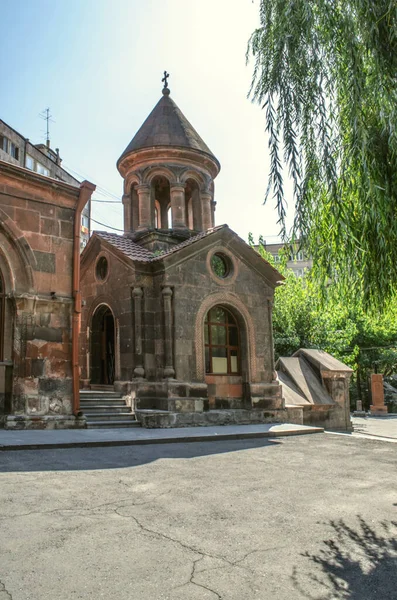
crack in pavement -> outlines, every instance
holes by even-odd
[[[206,557],[226,563],[222,566],[212,567],[199,571],[202,573],[213,570],[220,570],[229,567],[242,569],[253,575],[257,575],[254,570],[240,564],[249,556],[256,553],[269,551],[281,548],[287,546],[279,546],[255,549],[248,552],[242,557],[235,561],[231,561],[222,556],[207,553],[193,546],[191,546],[177,539],[163,533],[147,527],[143,525],[135,515],[126,515],[119,512],[125,506],[115,507],[114,512],[121,517],[133,520],[142,531],[147,534],[153,535],[176,544],[182,548],[201,556],[197,559],[192,561],[192,570],[188,581],[181,585],[177,586],[172,589],[178,589],[190,584],[200,587],[214,594],[220,600],[222,600],[222,596],[213,589],[197,582],[194,579],[196,575],[196,567],[198,563]]]
[[[213,594],[220,600],[222,600],[222,596],[217,592],[215,590],[204,585],[196,582],[194,580],[196,568],[197,563],[204,559],[206,555],[202,555],[201,557],[193,561],[192,562],[192,568],[190,576],[188,581],[182,584],[172,588],[172,590],[176,589],[180,589],[187,586],[191,584],[206,590]],[[200,572],[203,572],[212,569],[207,569]],[[222,568],[221,566],[217,568]]]
[[[13,514],[0,517],[0,521],[19,518],[32,515],[40,515],[53,514],[59,512],[71,512],[76,515],[85,516],[81,511],[85,511],[89,512],[109,506],[120,505],[120,502],[128,501],[128,503],[123,506],[142,506],[153,502],[164,495],[169,494],[171,490],[166,491],[153,497],[149,500],[141,502],[133,502],[130,495],[123,499],[119,499],[87,508],[60,508],[43,511],[33,510],[25,513]]]
[[[196,569],[196,568],[197,563],[204,559],[204,554],[202,557],[194,561],[193,562],[192,569],[189,581],[185,585],[191,584],[204,589],[212,593],[220,600],[222,600],[222,596],[217,592],[211,588],[208,587],[202,584],[195,582],[194,580]]]
[[[4,583],[0,580],[0,598],[1,600],[3,596],[3,592],[6,596],[5,597],[5,600],[12,600],[12,595],[6,588]]]
[[[184,587],[188,585],[194,585],[203,589],[211,593],[220,600],[222,600],[222,596],[215,590],[201,583],[198,583],[195,579],[199,573],[204,573],[209,571],[226,569],[227,567],[238,568],[252,575],[257,575],[252,569],[247,566],[240,564],[247,558],[254,553],[264,552],[280,548],[281,547],[261,548],[251,550],[237,560],[229,560],[223,556],[208,553],[171,536],[151,528],[145,526],[135,515],[129,514],[123,514],[122,509],[131,507],[147,505],[154,502],[160,497],[170,493],[170,490],[159,494],[144,502],[133,502],[130,497],[100,504],[86,508],[61,508],[44,511],[32,511],[0,518],[0,520],[17,518],[34,514],[41,514],[70,513],[74,516],[91,517],[98,516],[90,514],[103,508],[109,509],[103,513],[105,515],[109,510],[122,518],[132,519],[142,532],[148,535],[156,537],[178,545],[181,548],[199,556],[199,558],[192,560],[192,566],[190,575],[188,581],[171,589],[176,589]],[[197,566],[205,557],[223,562],[225,564],[214,567],[209,567],[197,572]],[[5,588],[4,584],[0,580],[0,593],[5,592],[8,596],[3,600],[12,600],[12,596]]]
[[[220,600],[223,598],[214,590],[202,584],[197,583],[194,580],[196,568],[196,564],[206,557],[214,559],[220,560],[226,563],[225,567],[217,567],[220,568],[224,568],[228,565],[233,566],[232,562],[225,558],[220,556],[210,554],[196,548],[163,533],[146,527],[133,515],[125,515],[119,512],[119,508],[124,508],[120,507],[115,509],[115,513],[124,518],[132,519],[142,531],[151,535],[157,536],[157,537],[176,544],[182,548],[201,556],[197,559],[192,561],[192,570],[188,581],[174,589],[180,588],[185,586],[191,584],[206,590],[212,593]]]

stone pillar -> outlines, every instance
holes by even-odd
[[[273,327],[272,320],[272,315],[273,303],[271,299],[267,299],[268,317],[269,336],[270,342],[270,363],[272,375],[272,381],[277,381],[277,374],[275,370],[274,351]]]
[[[201,192],[200,195],[202,210],[202,226],[204,231],[205,231],[213,227],[212,212],[212,208],[211,204],[212,198],[211,194],[207,192]]]
[[[151,221],[151,200],[150,185],[143,184],[136,186],[136,188],[139,200],[139,223],[138,230],[147,229],[153,227],[154,225]]]
[[[381,374],[371,374],[371,387],[372,403],[370,407],[370,411],[371,415],[383,415],[387,414],[387,407],[384,403],[384,398],[383,375]]]
[[[172,298],[173,292],[170,287],[167,286],[162,289],[163,300],[164,322],[164,339],[165,357],[164,378],[172,378],[175,376],[175,372],[173,364],[173,334],[172,311]]]
[[[185,189],[183,185],[175,185],[175,184],[170,187],[171,204],[172,218],[172,229],[187,229],[186,217],[185,196]]]
[[[131,214],[131,198],[129,194],[125,194],[122,196],[122,200],[124,211],[124,232],[128,232],[132,230]]]
[[[332,398],[340,408],[342,412],[342,417],[339,421],[338,429],[352,430],[350,415],[350,408],[349,385],[350,379],[352,372],[344,372],[321,370],[321,376],[324,384],[328,392]]]
[[[132,290],[132,294],[134,306],[134,336],[135,358],[134,378],[142,378],[145,376],[145,372],[143,362],[142,328],[142,307],[143,289],[140,287],[134,287]]]
[[[211,206],[212,222],[212,226],[215,226],[215,219],[216,203],[217,205],[216,201],[212,200],[211,202]]]
[[[121,379],[121,371],[120,348],[120,328],[119,319],[115,319],[115,349],[114,347],[115,353],[115,380],[117,381]]]

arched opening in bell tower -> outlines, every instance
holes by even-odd
[[[154,198],[154,203],[155,229],[170,229],[171,225],[168,218],[168,210],[170,203],[170,184],[167,178],[162,175],[158,175],[153,179],[151,184],[152,198]]]
[[[201,231],[201,218],[200,195],[198,183],[194,179],[189,178],[186,182],[185,187],[185,199],[186,221],[188,229],[192,230]]]
[[[127,200],[125,202],[123,197],[124,211],[124,228],[125,232],[135,231],[139,226],[139,199],[137,191],[137,184],[133,183],[131,186],[128,200],[128,195],[126,196]]]

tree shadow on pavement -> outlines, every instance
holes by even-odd
[[[343,520],[333,521],[329,523],[333,531],[332,537],[324,541],[324,545],[316,555],[308,552],[301,555],[312,562],[313,568],[310,575],[301,575],[295,566],[292,579],[295,588],[305,598],[313,600],[397,600],[397,521],[383,522],[376,525],[369,525],[362,517],[358,516],[358,526],[354,528],[346,524]]]
[[[222,440],[199,442],[145,445],[128,445],[104,447],[93,447],[4,451],[0,452],[0,472],[29,472],[70,471],[124,468],[134,467],[164,459],[189,459],[211,455],[216,455],[258,448],[266,448],[277,447],[281,441],[267,438],[263,439],[233,440]]]

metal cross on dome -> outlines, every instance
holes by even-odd
[[[167,82],[169,75],[170,77],[169,73],[166,72],[168,71],[164,71],[164,76],[162,80],[163,83],[164,81],[164,89],[168,88],[168,80]]]

